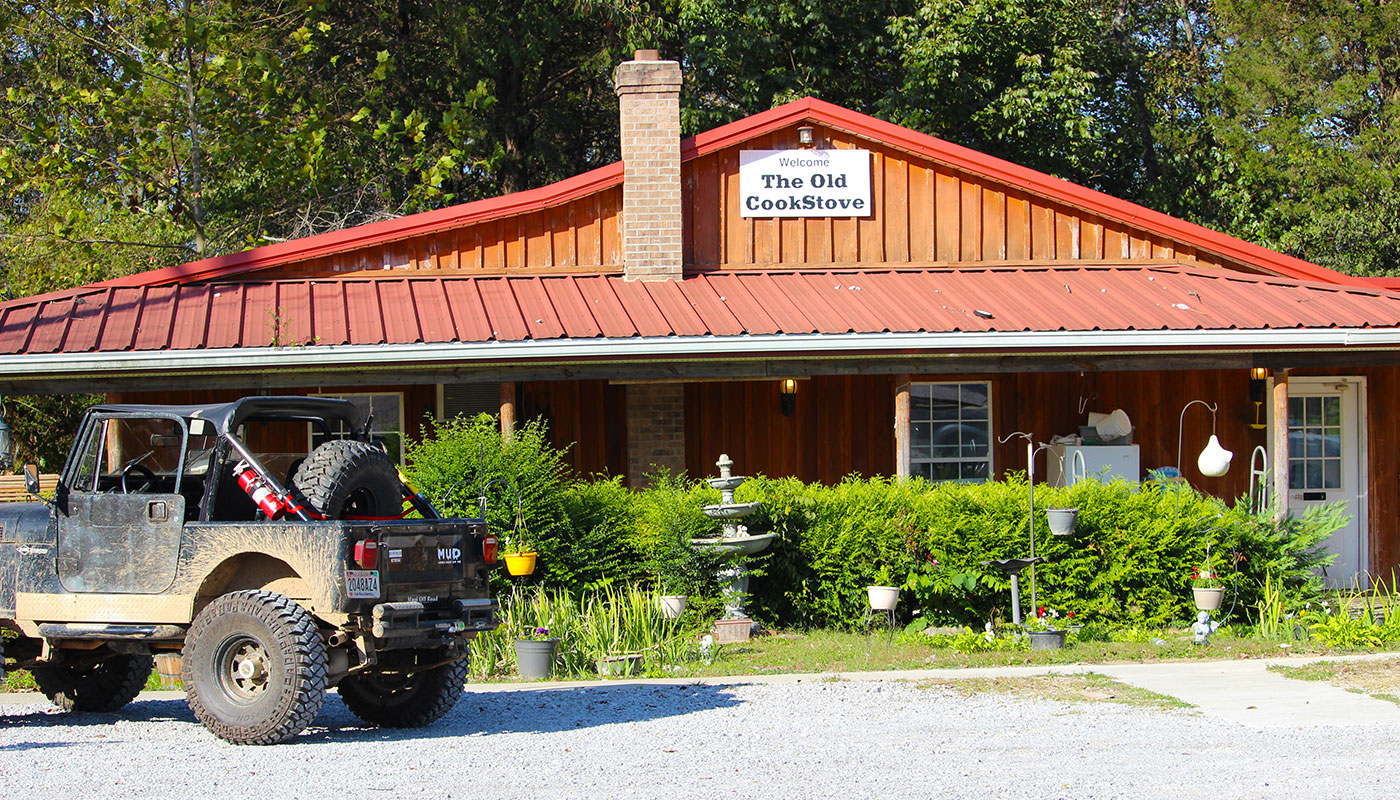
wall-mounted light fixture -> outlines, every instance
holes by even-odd
[[[1251,368],[1249,384],[1250,399],[1254,408],[1253,421],[1248,424],[1252,429],[1259,430],[1265,429],[1267,425],[1262,409],[1265,398],[1265,394],[1268,375],[1268,369],[1260,367]]]
[[[795,411],[796,402],[797,380],[789,378],[781,381],[780,388],[780,411],[785,416],[792,416]]]
[[[815,141],[814,128],[809,126],[802,126],[797,129],[799,143],[804,147],[812,147]]]
[[[1208,477],[1218,477],[1224,475],[1228,470],[1234,452],[1223,449],[1215,432],[1216,413],[1219,406],[1200,400],[1192,400],[1184,406],[1179,416],[1177,474],[1180,475],[1183,428],[1185,411],[1197,403],[1205,407],[1212,413],[1212,431],[1207,444],[1198,457],[1198,469],[1201,474]]]

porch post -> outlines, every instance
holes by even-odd
[[[1287,513],[1288,505],[1289,472],[1288,411],[1288,369],[1279,369],[1274,371],[1273,404],[1273,416],[1274,422],[1271,461],[1273,465],[1274,498],[1276,506],[1276,518],[1280,518]]]
[[[502,381],[500,385],[500,426],[503,440],[509,442],[513,435],[516,425],[516,385],[514,381]]]
[[[911,388],[912,376],[907,374],[896,375],[894,426],[896,463],[894,472],[898,478],[908,478],[911,474],[911,445],[910,441],[911,429]]]

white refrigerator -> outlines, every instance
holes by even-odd
[[[1050,485],[1060,487],[1069,485],[1077,473],[1106,482],[1120,477],[1135,484],[1141,480],[1141,474],[1138,445],[1082,445],[1054,445],[1047,449],[1047,481]],[[1082,469],[1076,457],[1076,453],[1082,454]]]

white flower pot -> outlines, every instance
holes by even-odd
[[[1051,534],[1059,536],[1066,536],[1073,533],[1077,520],[1078,508],[1051,508],[1046,511],[1048,524]]]
[[[871,608],[875,610],[884,611],[894,610],[898,602],[899,587],[867,585],[868,600]]]
[[[1192,588],[1196,609],[1203,611],[1218,611],[1222,604],[1224,588]]]
[[[668,619],[677,619],[684,613],[688,600],[688,596],[684,595],[667,595],[660,596],[659,600],[663,614]]]

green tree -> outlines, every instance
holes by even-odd
[[[1221,82],[1208,92],[1214,102],[1212,124],[1228,155],[1232,180],[1219,187],[1221,205],[1232,212],[1223,222],[1242,237],[1349,273],[1379,275],[1400,274],[1400,6],[1372,0],[1321,0],[1305,2],[1274,0],[1222,0],[1218,5],[1223,34]]]

